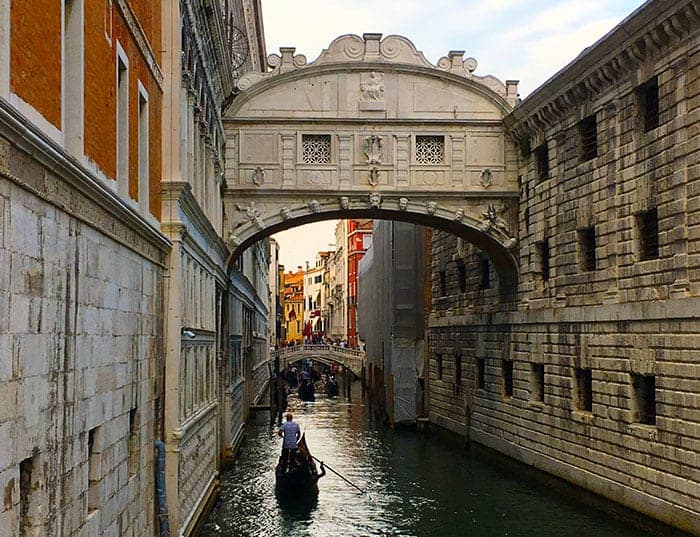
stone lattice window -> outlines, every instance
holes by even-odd
[[[445,147],[444,136],[416,136],[415,142],[416,158],[416,164],[442,164],[444,160]]]
[[[310,164],[327,164],[331,162],[331,135],[302,135],[302,162]]]

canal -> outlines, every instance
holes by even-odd
[[[644,530],[581,501],[583,494],[577,489],[553,483],[520,465],[478,450],[465,450],[460,440],[447,435],[422,434],[412,430],[393,431],[370,424],[359,393],[359,385],[355,382],[352,399],[319,397],[309,404],[290,397],[289,409],[305,430],[310,452],[368,492],[363,495],[330,472],[319,482],[318,496],[309,500],[278,500],[274,493],[274,469],[282,443],[268,423],[251,424],[239,460],[222,474],[221,496],[202,529],[202,536],[270,537],[381,536],[489,537],[496,536],[523,537],[639,537],[671,534],[657,530]]]

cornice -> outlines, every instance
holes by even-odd
[[[150,71],[161,91],[163,90],[164,78],[163,74],[157,61],[153,50],[139,21],[127,0],[116,0],[116,4],[125,20],[126,24],[147,64]]]
[[[578,106],[618,83],[645,62],[687,39],[698,31],[700,19],[700,6],[696,0],[650,0],[582,53],[521,102],[505,120],[506,126],[516,139],[526,138],[529,134],[545,130],[556,124],[562,116],[577,110]]]
[[[170,250],[171,243],[161,232],[123,201],[119,195],[107,187],[59,145],[43,133],[3,99],[0,98],[0,135],[50,171],[43,177],[32,177],[33,185],[8,171],[2,171],[2,176],[22,186],[39,197],[92,226],[141,255],[149,258],[162,265],[164,253]],[[148,251],[138,247],[139,240],[147,242],[153,250]],[[62,184],[51,184],[51,177],[56,177]],[[66,184],[73,190],[74,196],[65,188]]]
[[[224,241],[217,233],[193,196],[190,183],[183,181],[165,181],[161,183],[162,217],[162,225],[164,229],[171,229],[178,230],[191,239],[191,235],[188,231],[186,225],[178,219],[178,211],[166,211],[167,203],[176,204],[181,207],[184,214],[195,226],[198,232],[202,234],[209,244],[224,262],[229,258],[230,252]],[[204,257],[210,256],[202,250]],[[184,226],[180,228],[176,226]]]

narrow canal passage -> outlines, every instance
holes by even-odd
[[[279,501],[274,494],[274,467],[280,452],[281,441],[270,424],[252,424],[239,461],[223,474],[221,495],[202,531],[203,536],[307,537],[347,536],[490,537],[502,536],[521,537],[639,537],[669,534],[647,533],[578,502],[575,489],[564,495],[539,480],[524,476],[522,466],[463,449],[459,440],[409,431],[392,431],[370,425],[359,391],[359,385],[355,382],[351,403],[344,397],[328,398],[321,394],[314,403],[301,402],[293,395],[288,408],[305,430],[311,453],[369,492],[363,495],[329,472],[320,480],[318,497],[308,501]]]

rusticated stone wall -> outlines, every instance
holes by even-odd
[[[153,441],[160,426],[157,406],[162,300],[162,248],[165,244],[136,235],[124,214],[113,213],[108,230],[102,228],[105,198],[92,201],[63,177],[58,176],[0,137],[0,312],[0,492],[0,533],[11,535],[105,535],[152,534],[154,530]],[[60,186],[65,209],[45,200],[53,183]]]
[[[520,163],[521,191],[518,237],[520,272],[517,298],[501,296],[498,277],[474,247],[444,233],[433,233],[433,301],[430,322],[430,420],[522,461],[692,533],[700,536],[700,371],[697,364],[700,353],[700,167],[698,124],[700,109],[700,14],[693,2],[658,2],[650,2],[516,107],[505,123],[521,148]],[[585,135],[585,118],[594,126]],[[585,145],[596,147],[593,154],[586,154]]]

